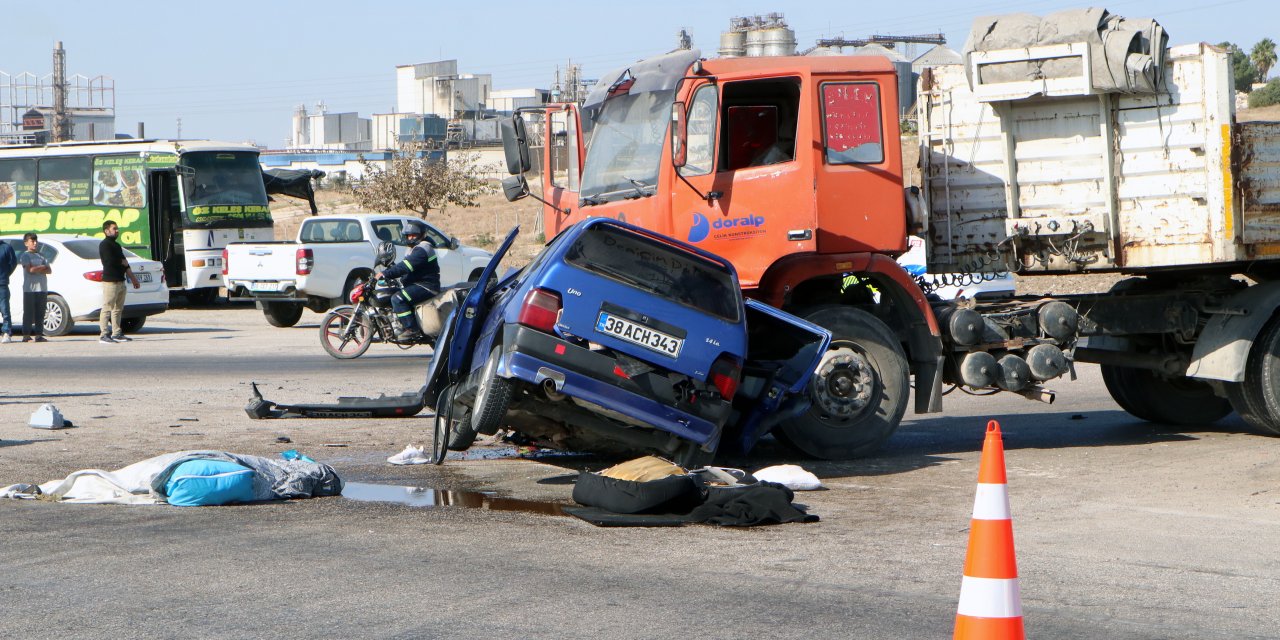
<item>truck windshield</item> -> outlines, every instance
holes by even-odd
[[[261,169],[255,152],[210,151],[184,153],[179,163],[187,209],[186,222],[190,226],[257,226],[265,222],[268,226],[271,221]]]
[[[589,201],[606,201],[614,198],[647,196],[654,194],[674,91],[653,91],[614,97],[604,103],[595,117],[581,185],[583,199]]]

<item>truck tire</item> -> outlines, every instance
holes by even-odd
[[[1246,363],[1243,382],[1227,383],[1226,388],[1230,404],[1247,424],[1256,431],[1265,435],[1280,436],[1280,319],[1273,319],[1254,342]]]
[[[806,319],[831,331],[834,338],[807,388],[812,407],[805,413],[781,424],[773,432],[785,443],[811,457],[826,459],[844,459],[872,454],[894,432],[906,410],[910,390],[908,364],[902,348],[894,333],[881,321],[867,312],[847,306],[823,306],[802,314]]]
[[[1104,385],[1120,407],[1137,418],[1151,422],[1180,426],[1197,426],[1210,424],[1232,413],[1232,406],[1226,399],[1217,397],[1207,383],[1183,376],[1167,377],[1150,370],[1110,365],[1101,365]]]
[[[500,362],[501,345],[494,347],[486,361],[478,383],[475,399],[471,414],[470,430],[474,434],[479,433],[494,434],[500,426],[509,406],[513,393],[513,384],[508,380],[498,376],[498,366]]]
[[[300,319],[304,309],[303,305],[298,303],[276,302],[265,302],[263,305],[264,314],[267,320],[272,326],[285,328],[295,326]]]

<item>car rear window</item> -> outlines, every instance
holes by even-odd
[[[100,256],[99,251],[100,239],[82,239],[80,240],[69,240],[62,243],[69,251],[81,259],[92,260],[97,260]],[[137,258],[138,256],[127,249],[122,249],[123,253],[126,258]]]
[[[615,227],[598,226],[590,229],[574,241],[566,254],[566,261],[579,268],[615,279],[638,289],[649,292],[732,322],[740,320],[740,293],[730,272],[722,266],[682,249]]]
[[[363,241],[363,235],[359,222],[352,220],[340,220],[310,220],[304,223],[300,236],[302,242],[316,243],[333,242],[348,242]]]

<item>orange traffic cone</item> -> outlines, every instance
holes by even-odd
[[[988,422],[981,460],[970,533],[953,639],[1020,640],[1025,638],[1021,607],[1002,442],[998,423],[993,420]]]

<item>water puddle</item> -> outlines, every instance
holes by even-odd
[[[461,507],[495,511],[521,512],[555,516],[565,516],[561,505],[557,503],[497,497],[488,493],[464,491],[442,490],[419,487],[353,482],[347,482],[344,487],[342,497],[359,501],[387,502],[416,507]]]

